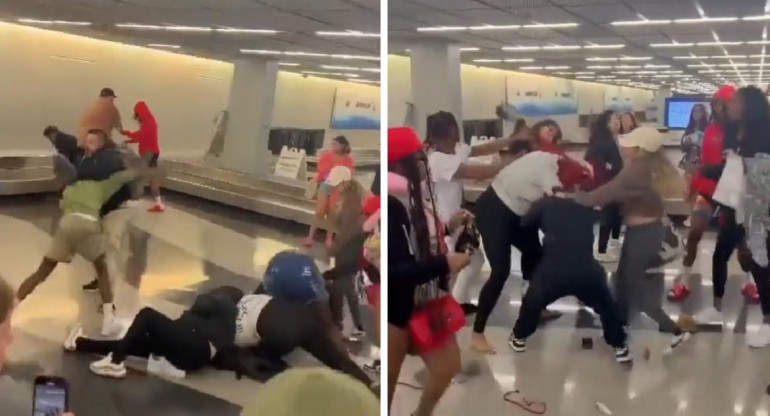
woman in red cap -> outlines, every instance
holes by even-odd
[[[410,321],[420,308],[448,292],[449,276],[461,270],[470,263],[470,255],[463,253],[447,253],[443,238],[445,227],[434,213],[435,206],[426,158],[422,144],[412,129],[403,127],[388,129],[388,263],[388,307],[388,403],[390,407],[402,364],[413,343],[410,328]],[[454,333],[441,343],[420,354],[430,374],[414,416],[429,416],[460,368],[460,354]],[[462,213],[452,218],[448,228],[461,224],[465,217]]]
[[[686,252],[683,262],[684,272],[677,277],[672,288],[668,292],[669,301],[681,302],[690,294],[688,283],[696,257],[699,243],[710,222],[716,207],[712,199],[718,180],[707,178],[699,169],[695,173],[691,182],[691,192],[697,195],[694,209],[691,218],[691,226],[685,245]],[[737,245],[739,250],[739,260],[743,259],[746,251],[739,243],[739,236],[733,215],[723,211],[720,216],[720,232],[717,239],[719,250],[715,250],[712,260],[712,266],[714,305],[700,313],[697,319],[701,321],[721,321],[721,301],[724,291],[727,274],[727,263]],[[700,157],[700,167],[722,164],[723,160],[723,139],[729,122],[726,111],[726,104],[731,101],[736,90],[732,85],[725,85],[714,94],[711,104],[711,121],[705,130]],[[741,291],[749,301],[756,302],[758,296],[756,287],[745,275]],[[747,262],[741,261],[743,272],[748,274],[749,268]]]

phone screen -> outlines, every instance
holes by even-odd
[[[65,386],[52,382],[45,382],[43,383],[36,383],[35,387],[33,416],[59,416],[66,411],[67,393]]]

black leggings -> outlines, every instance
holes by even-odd
[[[511,272],[511,246],[516,247],[521,253],[521,267],[524,280],[529,281],[542,257],[542,248],[539,241],[538,230],[536,226],[524,227],[520,225],[521,218],[504,205],[491,186],[477,200],[475,214],[477,225],[486,255],[491,267],[490,277],[481,289],[478,308],[473,328],[475,333],[483,333],[488,319],[500,296],[504,286]]]
[[[737,248],[739,263],[743,271],[747,273],[752,270],[751,252],[750,253],[745,240],[745,232],[744,228],[736,223],[733,212],[723,212],[719,220],[719,229],[712,261],[713,296],[721,299],[724,295],[726,282],[728,275],[728,263],[733,253]]]
[[[257,322],[257,331],[261,339],[254,353],[264,357],[278,359],[290,353],[297,348],[302,348],[328,367],[345,373],[368,385],[372,382],[364,371],[353,362],[346,351],[339,348],[330,335],[329,331],[325,329],[323,323],[319,317],[315,305],[303,305],[291,302],[284,299],[272,298],[261,312]]]
[[[518,339],[526,339],[535,332],[540,321],[541,312],[549,305],[562,297],[573,296],[598,313],[602,322],[605,341],[613,347],[623,347],[626,342],[626,335],[618,308],[612,296],[607,283],[605,270],[597,262],[581,260],[573,262],[569,262],[562,258],[556,258],[550,259],[546,257],[538,268],[527,292],[523,299],[518,318],[513,330],[514,336]]]
[[[620,208],[620,206],[616,204],[611,204],[602,208],[602,217],[599,229],[599,235],[597,251],[602,254],[606,253],[610,238],[617,240],[619,239],[622,225],[622,218]]]
[[[148,358],[150,354],[164,357],[174,366],[185,371],[196,371],[209,363],[211,358],[211,351],[209,342],[202,333],[183,320],[172,320],[154,309],[145,306],[137,315],[123,339],[116,341],[108,341],[79,338],[76,342],[76,351],[105,355],[112,353],[112,362],[121,364],[129,355]]]

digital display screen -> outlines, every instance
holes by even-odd
[[[49,383],[51,384],[38,384],[35,386],[34,407],[33,416],[59,416],[65,412],[66,408],[66,391],[64,387]]]
[[[694,98],[685,99],[681,98],[666,98],[665,125],[670,129],[685,129],[689,122],[692,107],[698,104],[702,104],[706,107],[707,111],[710,111],[710,101]]]

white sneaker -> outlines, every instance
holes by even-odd
[[[620,252],[621,248],[622,248],[622,244],[621,240],[610,239],[608,245],[608,251],[612,251],[616,253]]]
[[[605,253],[595,253],[595,259],[601,263],[611,263],[616,262],[618,261],[618,257],[610,252],[609,251]]]
[[[147,371],[152,374],[162,377],[167,377],[179,379],[183,379],[186,378],[186,372],[177,368],[164,357],[150,354],[147,364]]]
[[[142,202],[139,200],[126,200],[122,205],[123,208],[137,208],[137,207],[141,206]]]
[[[63,346],[66,351],[75,351],[77,347],[76,343],[77,339],[83,337],[83,329],[80,324],[76,324],[71,330],[64,342]]]
[[[770,343],[770,325],[763,323],[757,330],[747,335],[747,346],[754,348],[762,348],[767,347]]]
[[[691,338],[691,334],[688,332],[683,332],[680,334],[674,336],[671,340],[669,345],[664,350],[664,355],[668,355],[672,353],[679,347],[685,343]]]
[[[94,373],[101,376],[121,379],[125,377],[127,373],[124,363],[116,364],[112,362],[112,353],[100,360],[93,362],[89,365],[90,370]]]
[[[698,313],[694,318],[697,323],[702,324],[708,324],[719,323],[720,325],[724,323],[724,317],[722,313],[712,306]]]
[[[351,332],[351,335],[347,338],[352,342],[359,342],[364,338],[366,334],[363,330],[355,329]]]
[[[101,335],[106,338],[117,339],[123,331],[123,326],[121,322],[112,314],[105,314],[103,317],[103,323],[101,331]]]

